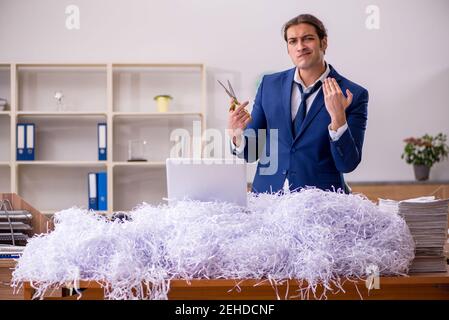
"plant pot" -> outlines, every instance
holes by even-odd
[[[419,181],[423,181],[428,180],[429,177],[430,167],[429,167],[425,165],[414,165],[413,167],[414,169],[415,179]]]

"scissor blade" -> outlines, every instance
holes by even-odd
[[[231,92],[227,89],[223,83],[218,80],[217,80],[219,84],[223,87],[226,92],[230,97],[235,99],[235,95],[234,97]]]
[[[236,99],[236,96],[232,86],[229,80],[227,80],[228,85],[229,89],[229,90],[235,99]]]

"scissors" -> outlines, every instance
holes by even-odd
[[[235,93],[229,80],[227,82],[229,89],[225,87],[225,86],[221,81],[217,80],[218,82],[224,89],[228,95],[228,96],[232,98],[232,102],[231,104],[230,111],[234,111],[236,106],[240,104],[237,99]]]

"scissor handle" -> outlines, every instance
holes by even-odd
[[[238,107],[239,103],[237,100],[238,99],[232,98],[231,106],[229,110],[231,111],[235,111],[237,105]]]
[[[230,112],[234,112],[236,108],[236,106],[240,105],[240,103],[234,98],[233,98],[230,109],[229,110]],[[249,113],[245,108],[244,110],[245,112],[249,114]],[[252,119],[251,116],[250,114],[250,119]]]

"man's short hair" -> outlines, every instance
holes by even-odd
[[[284,40],[287,41],[287,30],[292,26],[298,25],[302,23],[306,23],[311,25],[315,27],[318,36],[320,40],[321,40],[326,37],[327,37],[327,31],[324,25],[321,20],[310,14],[301,14],[291,19],[284,24],[283,29]]]

